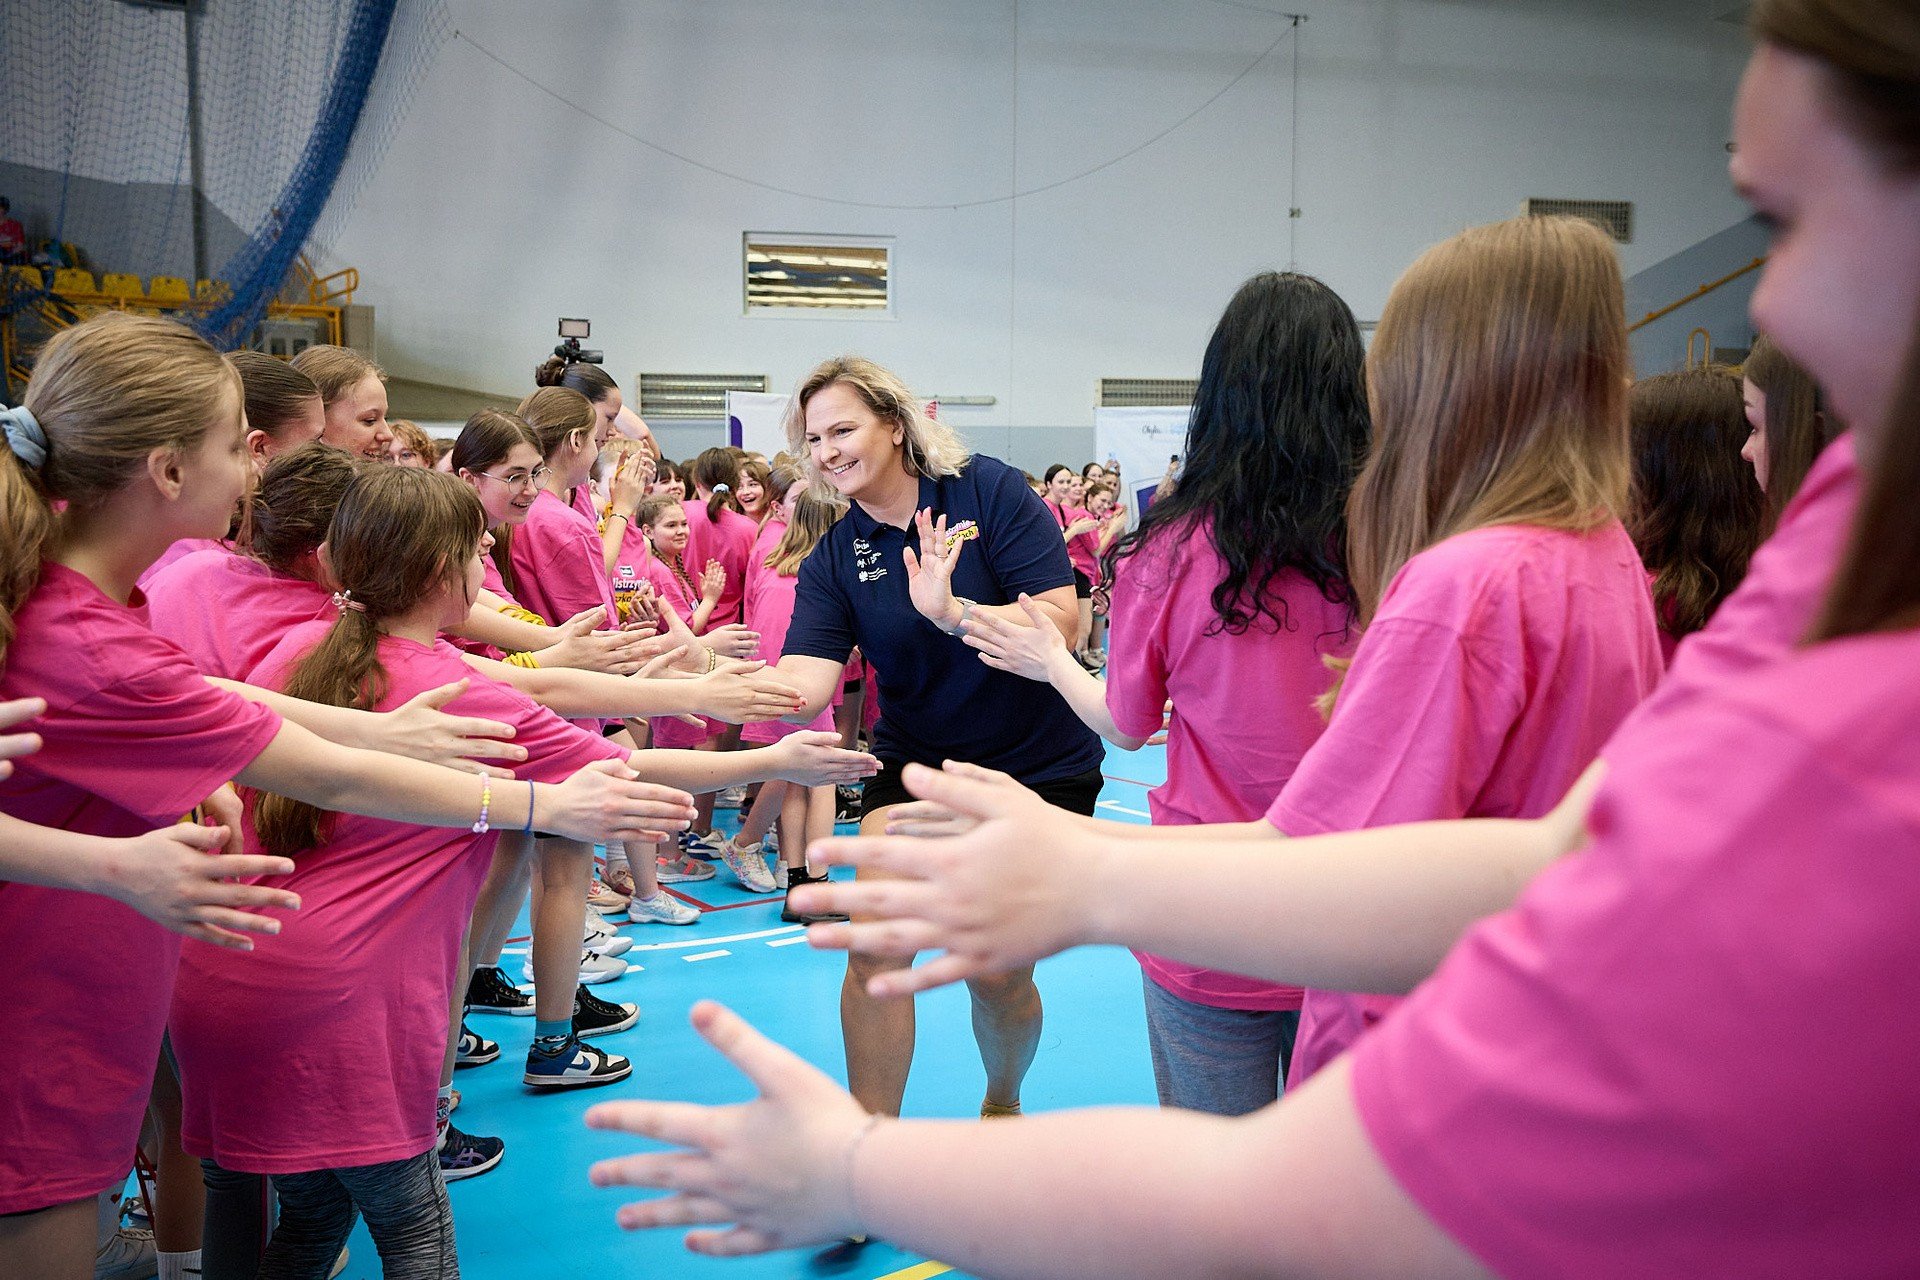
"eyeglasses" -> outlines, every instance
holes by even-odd
[[[523,491],[529,488],[540,488],[552,473],[552,468],[543,465],[530,472],[518,471],[510,472],[503,476],[496,476],[491,473],[481,472],[476,474],[501,482],[511,490]]]

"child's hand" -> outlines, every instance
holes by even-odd
[[[716,601],[723,592],[726,581],[725,567],[717,560],[710,560],[702,574],[701,585],[703,600],[709,602]]]

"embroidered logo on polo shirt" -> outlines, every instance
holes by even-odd
[[[888,571],[880,562],[882,554],[873,548],[865,539],[856,537],[853,542],[853,551],[858,580],[863,583],[875,581],[887,575]]]

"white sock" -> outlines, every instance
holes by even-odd
[[[193,1280],[201,1275],[201,1249],[182,1252],[159,1252],[157,1256],[159,1265],[158,1280]]]

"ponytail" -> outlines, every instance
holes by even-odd
[[[388,675],[378,658],[379,632],[376,621],[347,594],[336,599],[341,606],[340,616],[320,644],[295,665],[283,692],[289,696],[320,704],[372,710],[387,693]],[[330,837],[334,815],[313,805],[273,793],[256,792],[254,823],[256,834],[267,854],[287,856],[320,846]]]
[[[709,520],[718,522],[720,510],[724,507],[740,514],[744,512],[734,492],[739,483],[739,463],[729,448],[715,446],[703,451],[697,456],[690,468],[690,479],[695,486],[709,490],[706,506]]]

